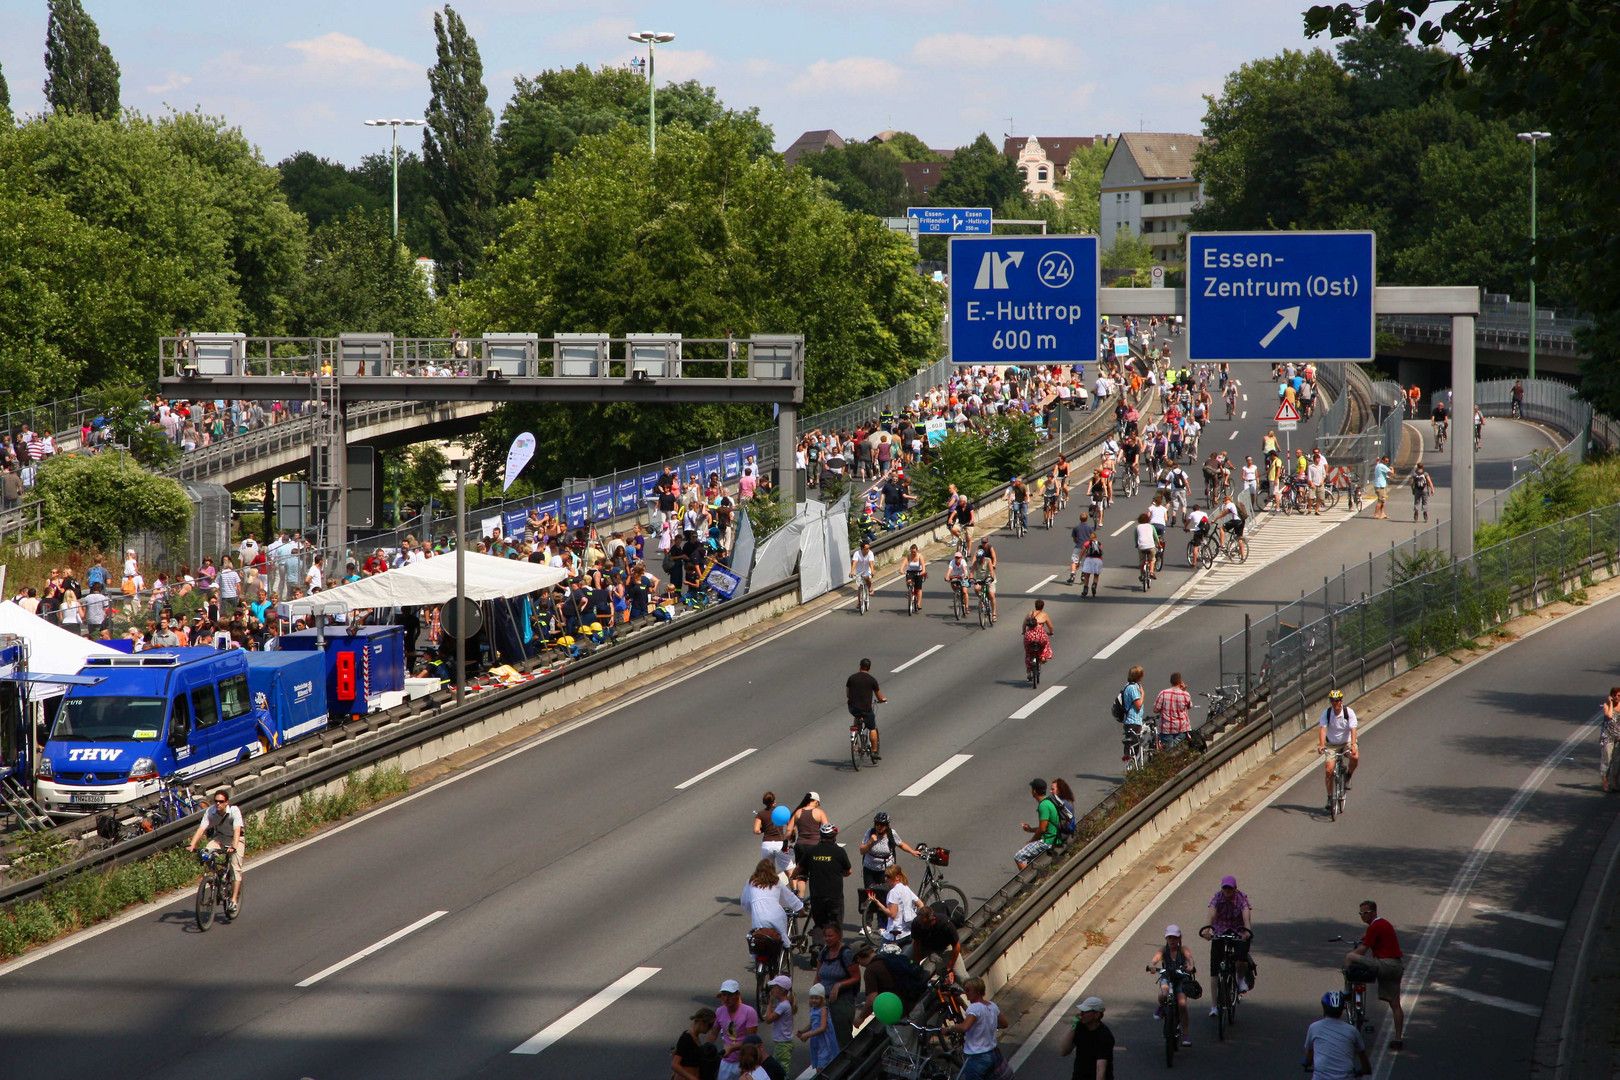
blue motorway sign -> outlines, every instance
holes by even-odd
[[[917,221],[917,231],[921,234],[945,234],[988,235],[992,233],[992,208],[956,208],[908,207],[907,216]]]
[[[1375,234],[1371,232],[1188,233],[1186,358],[1192,362],[1269,361],[1371,361],[1375,353]]]
[[[1100,286],[1099,242],[1095,236],[1048,236],[1028,235],[951,239],[949,247],[950,318],[949,323],[949,355],[954,364],[1050,364],[1089,361],[1097,358],[1098,297]]]

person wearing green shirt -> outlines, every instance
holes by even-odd
[[[1056,803],[1048,796],[1048,785],[1045,779],[1037,778],[1030,782],[1031,795],[1038,802],[1038,820],[1036,824],[1021,823],[1021,828],[1035,838],[1021,847],[1015,855],[1015,862],[1019,870],[1024,869],[1030,861],[1042,853],[1048,851],[1056,844],[1059,830],[1059,815]]]

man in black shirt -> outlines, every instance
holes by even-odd
[[[844,889],[843,880],[852,874],[852,865],[846,852],[836,843],[837,829],[831,823],[821,826],[820,842],[806,849],[806,859],[797,865],[794,876],[807,881],[811,916],[816,926],[834,925],[841,926],[844,918]]]
[[[932,955],[940,958],[939,971],[952,971],[959,983],[967,978],[965,969],[961,963],[961,948],[959,934],[954,924],[948,919],[939,917],[931,906],[921,904],[916,911],[912,925],[912,959],[920,965]]]
[[[879,749],[879,736],[875,721],[875,708],[874,701],[887,703],[887,699],[881,693],[878,682],[870,673],[871,661],[868,657],[860,660],[859,671],[848,678],[846,682],[848,709],[858,726],[864,726],[870,733],[871,757],[874,762],[881,760]]]
[[[1115,1044],[1114,1036],[1102,1020],[1105,1007],[1102,999],[1092,996],[1077,1005],[1078,1016],[1064,1033],[1060,1046],[1060,1055],[1066,1057],[1074,1053],[1075,1061],[1072,1075],[1075,1080],[1114,1080],[1113,1056]]]

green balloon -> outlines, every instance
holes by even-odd
[[[885,992],[878,995],[874,1003],[873,1010],[875,1018],[884,1025],[892,1025],[898,1022],[903,1014],[903,1006],[900,998],[892,992]]]

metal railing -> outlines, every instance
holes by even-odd
[[[1296,625],[1264,620],[1220,643],[1221,678],[1253,687],[1270,705],[1274,750],[1313,727],[1307,686],[1325,678],[1348,694],[1359,695],[1391,679],[1401,670],[1400,657],[1408,668],[1459,646],[1524,611],[1534,610],[1591,584],[1598,569],[1612,570],[1620,559],[1620,503],[1524,533],[1459,561],[1426,568],[1421,564],[1392,565],[1389,585],[1351,602],[1327,605],[1327,613]]]

